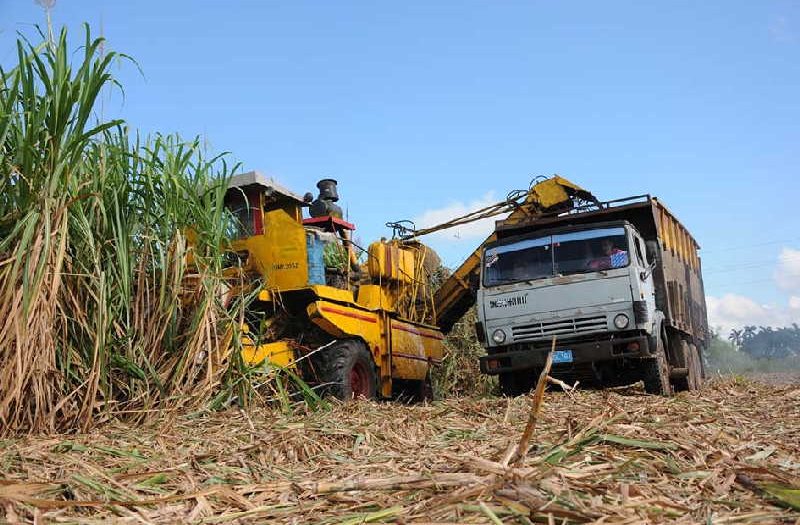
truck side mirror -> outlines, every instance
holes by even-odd
[[[646,255],[650,266],[653,267],[659,263],[659,254],[660,256],[659,246],[657,241],[646,241]]]
[[[649,265],[647,269],[644,271],[640,272],[640,278],[642,281],[646,281],[647,279],[652,273],[656,267],[657,264],[656,261],[652,261]]]
[[[659,262],[659,249],[657,241],[646,241],[646,248],[647,260],[649,261],[648,268],[644,271],[640,272],[640,280],[645,281],[653,273]]]

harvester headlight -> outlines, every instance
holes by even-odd
[[[501,344],[506,340],[506,336],[505,332],[501,329],[498,329],[493,332],[492,336],[492,340],[497,344]]]
[[[617,329],[623,329],[627,327],[629,323],[629,317],[625,314],[621,313],[616,315],[614,319],[614,324]]]

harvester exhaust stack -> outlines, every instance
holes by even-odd
[[[342,209],[336,203],[339,199],[337,188],[337,181],[333,179],[322,179],[316,184],[320,192],[318,198],[311,203],[309,211],[311,217],[333,216],[332,217],[342,218]]]

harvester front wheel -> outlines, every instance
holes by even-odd
[[[316,364],[318,376],[323,386],[323,392],[343,400],[349,400],[361,397],[368,399],[374,399],[377,394],[377,376],[375,366],[371,355],[363,343],[357,340],[345,340],[337,342],[319,354]]]

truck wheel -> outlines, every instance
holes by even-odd
[[[690,345],[685,341],[681,341],[681,353],[683,361],[682,365],[686,368],[687,372],[686,376],[674,380],[674,387],[675,391],[693,391],[698,389],[702,380],[702,372],[696,347],[694,345]]]
[[[654,356],[643,359],[643,378],[646,393],[669,396],[671,391],[669,376],[669,370],[665,350],[665,339],[663,335],[657,339],[657,348]]]
[[[692,370],[694,371],[695,385],[695,390],[701,389],[703,384],[703,380],[705,376],[703,366],[702,359],[699,351],[696,345],[692,344],[690,347],[690,351],[692,358]]]
[[[697,356],[700,369],[700,376],[703,381],[707,378],[704,358],[703,353],[703,347],[696,347],[697,351]]]
[[[318,378],[323,386],[322,390],[324,394],[331,395],[345,401],[361,397],[368,399],[374,399],[377,395],[377,376],[375,366],[371,354],[361,342],[356,340],[345,340],[336,343],[319,354],[315,362]]]
[[[540,372],[538,369],[530,369],[514,372],[508,372],[499,374],[499,382],[501,394],[508,397],[515,397],[529,392],[535,384]]]

